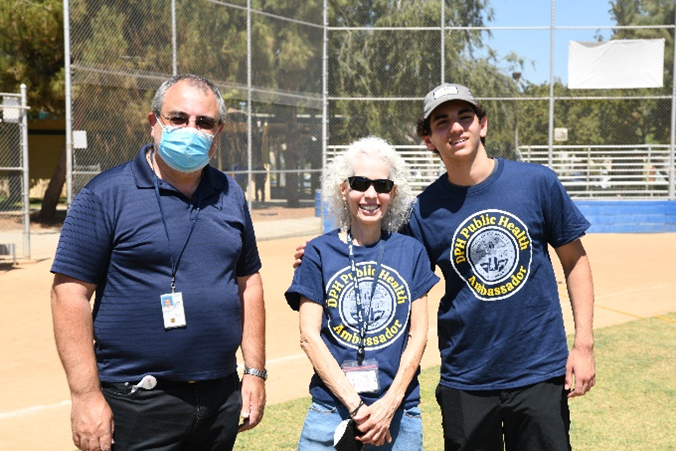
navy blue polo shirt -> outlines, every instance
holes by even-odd
[[[242,338],[242,315],[237,278],[257,273],[261,266],[252,223],[243,192],[233,179],[209,166],[205,168],[198,188],[191,199],[160,179],[159,190],[168,236],[163,223],[154,185],[154,176],[145,157],[152,145],[146,145],[134,160],[99,174],[75,197],[63,226],[54,262],[50,270],[97,286],[93,312],[95,348],[101,382],[137,381],[147,374],[178,381],[205,380],[224,377],[236,371],[236,352]],[[183,295],[187,327],[165,330],[160,295],[171,292],[172,259],[176,263],[186,241],[198,210],[198,202],[200,208],[197,221],[176,269],[175,290]]]

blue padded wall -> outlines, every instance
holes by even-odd
[[[629,201],[625,200],[611,201],[586,201],[576,200],[575,203],[592,225],[587,233],[661,233],[676,232],[676,201],[663,200],[657,201],[646,200],[642,201]]]
[[[676,201],[662,200],[657,201],[643,200],[620,200],[614,201],[576,200],[575,203],[592,225],[587,233],[669,233],[676,232]],[[323,219],[323,231],[327,232],[338,227],[326,210]],[[320,200],[317,196],[315,206],[315,216],[319,216],[320,206]]]

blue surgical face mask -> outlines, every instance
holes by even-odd
[[[158,123],[162,128],[162,133],[158,149],[159,154],[164,162],[172,168],[178,171],[187,173],[198,171],[207,165],[209,161],[209,151],[213,142],[214,136],[191,127],[179,127],[167,126],[158,121]]]

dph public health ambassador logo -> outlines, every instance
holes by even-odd
[[[405,333],[411,306],[409,284],[392,268],[383,264],[378,275],[376,275],[376,262],[366,262],[356,264],[357,277],[362,301],[365,305],[365,318],[368,328],[365,338],[365,349],[370,350],[380,349],[390,345]],[[346,346],[357,349],[360,343],[359,310],[356,300],[353,275],[349,266],[335,274],[326,286],[327,292],[326,308],[329,315],[329,328],[334,337]],[[377,284],[372,299],[371,295],[373,283]]]
[[[507,212],[499,210],[484,210],[469,217],[458,227],[454,235],[450,258],[457,273],[473,291],[476,297],[485,301],[494,301],[507,298],[518,292],[524,285],[529,275],[532,256],[532,243],[526,226],[519,218]]]

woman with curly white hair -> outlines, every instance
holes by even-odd
[[[371,136],[358,140],[351,144],[346,152],[336,157],[326,169],[322,186],[323,199],[332,214],[338,221],[341,230],[347,230],[350,225],[351,218],[346,208],[346,202],[343,195],[344,182],[354,173],[353,162],[359,160],[361,156],[369,156],[379,158],[389,166],[389,179],[393,181],[395,195],[391,192],[389,208],[383,213],[382,222],[382,229],[391,232],[395,232],[408,220],[415,198],[408,182],[409,173],[406,163],[399,155],[394,148],[381,138]]]
[[[432,272],[429,259],[422,245],[413,238],[398,234],[396,230],[407,221],[413,199],[405,163],[392,146],[378,137],[367,137],[353,143],[327,167],[323,184],[324,199],[341,227],[312,240],[306,245],[302,264],[296,268],[292,284],[285,294],[288,304],[299,313],[301,344],[316,371],[309,386],[312,402],[299,441],[298,450],[334,450],[334,439],[356,437],[355,443],[370,449],[422,450],[422,424],[419,407],[420,395],[417,377],[420,361],[426,344],[428,323],[427,293],[440,279]]]

